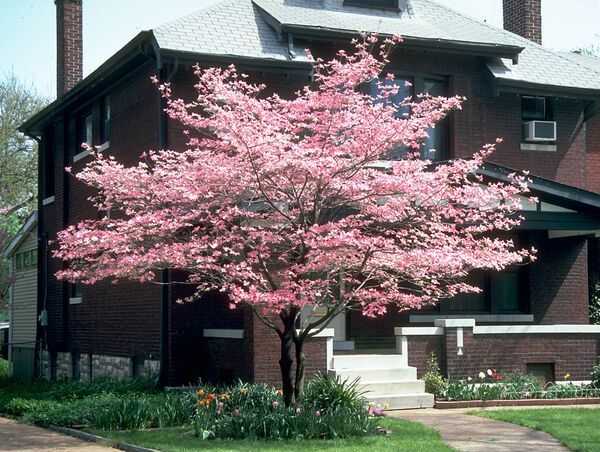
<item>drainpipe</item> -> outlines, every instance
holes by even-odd
[[[162,269],[160,279],[161,286],[160,295],[160,363],[159,386],[164,389],[168,380],[169,344],[169,279],[170,275],[168,269]],[[168,144],[167,134],[168,118],[165,112],[166,102],[159,91],[157,97],[158,140],[158,145],[159,149],[166,149]],[[172,70],[168,75],[164,66],[157,41],[153,40],[152,44],[156,60],[156,67],[160,83],[169,83],[177,72],[179,65],[177,57]]]

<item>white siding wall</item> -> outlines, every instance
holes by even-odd
[[[13,264],[12,268],[16,278],[11,289],[10,320],[10,331],[12,346],[17,347],[35,348],[37,320],[37,269],[24,269],[16,271],[14,265],[14,254],[20,253],[37,248],[37,232],[35,228],[22,243],[13,253]]]

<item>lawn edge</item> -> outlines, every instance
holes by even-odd
[[[44,428],[85,441],[105,445],[110,444],[111,447],[128,452],[160,452],[156,450],[122,442],[116,441],[100,436],[80,430],[76,429],[51,425],[49,425]]]

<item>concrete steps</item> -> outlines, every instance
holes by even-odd
[[[333,370],[328,371],[331,376],[337,376],[344,380],[352,381],[359,377],[359,386],[365,393],[365,397],[370,401],[378,404],[382,407],[387,405],[388,409],[432,408],[434,401],[433,395],[426,393],[423,380],[417,380],[417,372],[415,367],[407,366],[401,354],[357,354],[355,355],[334,355],[333,360]]]

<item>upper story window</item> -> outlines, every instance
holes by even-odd
[[[522,96],[521,101],[522,120],[552,120],[552,112],[547,98],[536,96]]]
[[[363,7],[368,8],[391,9],[398,9],[398,0],[344,0],[344,5],[353,6]]]
[[[415,75],[411,76],[407,76],[397,75],[394,80],[381,80],[385,84],[394,84],[399,86],[398,93],[391,99],[394,104],[399,105],[408,97],[413,97],[417,94],[422,93],[434,96],[447,96],[447,80],[443,77]],[[449,157],[449,135],[448,119],[446,118],[427,130],[428,137],[423,140],[421,150],[421,158],[435,161],[439,161]],[[405,158],[408,152],[414,152],[414,150],[403,146],[400,146],[388,153],[387,158],[394,160]],[[399,117],[407,117],[410,113],[410,108],[407,106],[399,106],[396,115]],[[378,95],[378,84],[376,80],[372,80],[370,86],[371,95]],[[409,86],[405,83],[408,82]]]
[[[101,100],[100,108],[101,112],[101,127],[100,131],[101,139],[102,144],[109,142],[110,138],[110,117],[111,113],[110,108],[110,96],[104,96]]]
[[[56,144],[56,135],[53,130],[49,129],[46,134],[43,146],[43,157],[42,161],[43,169],[42,175],[43,189],[43,199],[46,200],[50,199],[54,196],[55,190],[55,161],[54,163]]]

